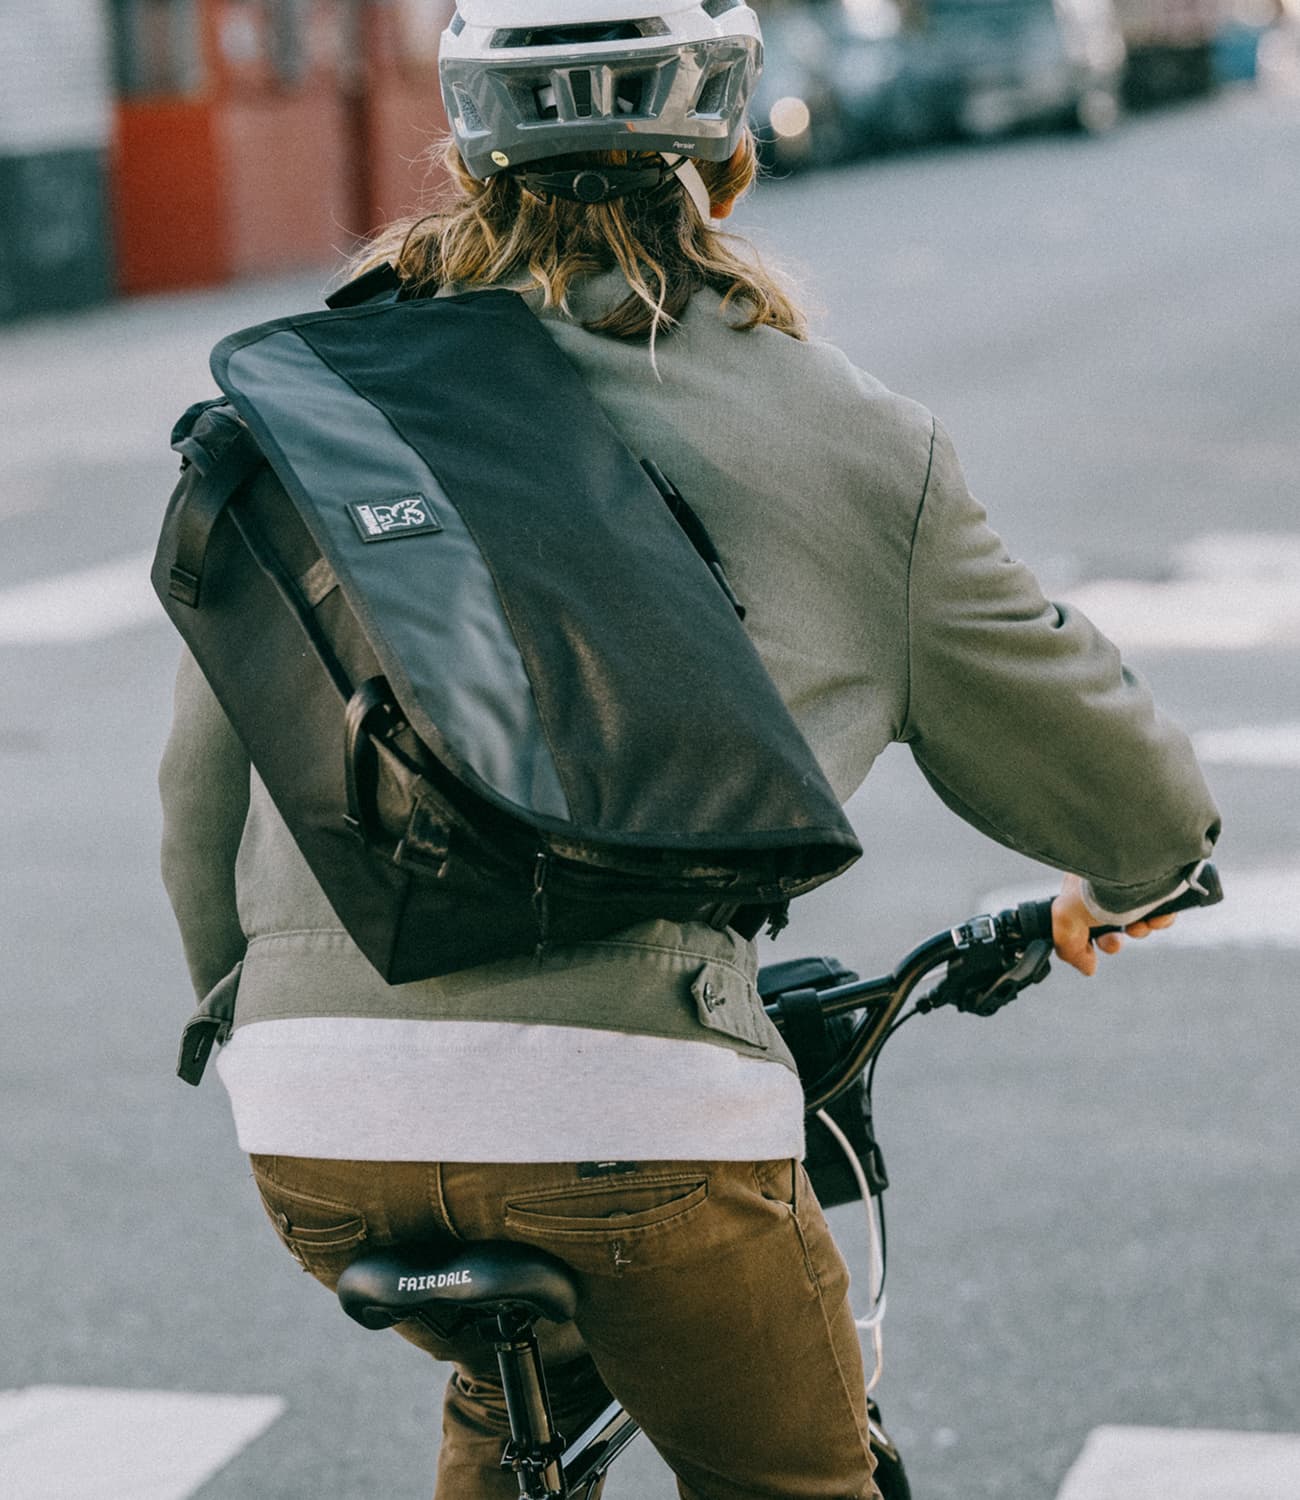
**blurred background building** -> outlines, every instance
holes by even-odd
[[[438,172],[427,148],[444,127],[436,80],[436,47],[454,0],[15,0],[0,6],[0,318],[85,305],[112,295],[197,286],[335,260],[357,237],[417,203]],[[800,168],[945,138],[987,138],[1025,127],[1097,132],[1114,128],[1125,110],[1206,93],[1222,80],[1252,79],[1258,68],[1296,72],[1299,0],[754,0],[764,22],[767,64],[753,113],[769,163]]]
[[[389,217],[416,205],[433,169],[426,149],[444,126],[436,82],[436,41],[450,13],[450,0],[29,0],[0,8],[0,317],[97,301],[109,294],[205,285],[240,276],[323,263]]]
[[[102,18],[97,9],[75,0],[41,0],[36,4],[0,6],[0,319],[24,311],[82,304],[104,298],[112,284],[106,196],[105,164],[111,133],[111,93],[105,57]]]

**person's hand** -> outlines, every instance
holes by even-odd
[[[1117,933],[1105,934],[1094,941],[1090,937],[1091,926],[1099,925],[1083,900],[1083,882],[1080,877],[1066,874],[1063,879],[1061,893],[1053,900],[1052,911],[1054,945],[1057,956],[1086,976],[1094,975],[1098,964],[1097,951],[1115,955],[1122,946],[1122,937]],[[1125,935],[1139,939],[1147,937],[1151,932],[1169,927],[1175,920],[1173,913],[1164,916],[1144,918],[1125,927]]]

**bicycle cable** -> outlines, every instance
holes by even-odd
[[[868,1284],[871,1301],[869,1313],[854,1318],[855,1327],[871,1335],[874,1368],[866,1385],[868,1395],[874,1390],[883,1373],[883,1322],[887,1306],[885,1283],[887,1271],[887,1245],[883,1194],[873,1194],[860,1159],[844,1132],[824,1108],[814,1113],[837,1143],[847,1159],[864,1204],[868,1229]],[[876,1065],[885,1044],[903,1024],[921,1012],[914,1007],[893,1022],[882,1038],[869,1065],[865,1082],[866,1115],[870,1121],[873,1114],[872,1092]]]
[[[867,1314],[854,1317],[855,1328],[871,1334],[874,1368],[865,1386],[869,1395],[874,1389],[883,1373],[883,1323],[887,1302],[884,1291],[883,1220],[878,1199],[873,1197],[859,1158],[842,1130],[825,1109],[818,1109],[816,1116],[836,1141],[848,1161],[865,1205],[868,1229],[868,1283],[871,1299],[871,1309]]]
[[[885,1045],[903,1025],[922,1012],[915,1005],[905,1012],[891,1024],[877,1046],[867,1070],[865,1089],[867,1103],[869,1110],[872,1102],[872,1091],[876,1067]]]

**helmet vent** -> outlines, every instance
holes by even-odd
[[[448,28],[452,36],[458,36],[464,29],[466,23],[463,17],[457,9],[453,15]]]
[[[700,92],[692,113],[701,117],[720,117],[726,103],[728,79],[729,75],[728,70],[724,69],[715,72],[707,78]]]
[[[644,105],[647,93],[647,74],[637,74],[618,77],[615,93],[615,106],[617,113],[625,115],[636,115],[644,112]]]
[[[659,17],[610,23],[538,28],[503,28],[493,32],[489,45],[493,49],[513,49],[558,46],[587,46],[600,43],[633,40],[667,34],[668,28]]]
[[[593,96],[592,77],[589,70],[575,69],[568,73],[569,82],[574,104],[575,114],[580,118],[589,118],[593,112]]]
[[[459,86],[454,86],[453,93],[462,128],[467,135],[482,134],[486,133],[487,128],[477,107],[470,95]]]
[[[703,0],[702,8],[710,17],[715,18],[741,5],[745,0]]]

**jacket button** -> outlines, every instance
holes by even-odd
[[[706,981],[702,990],[702,999],[707,1010],[711,1012],[724,1002],[724,997],[720,996],[712,983]]]
[[[288,1233],[291,1228],[291,1223],[287,1215],[282,1212],[275,1215],[275,1222],[278,1228],[284,1233]]]

